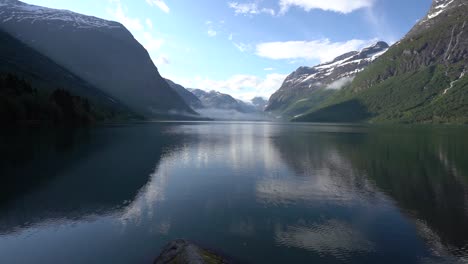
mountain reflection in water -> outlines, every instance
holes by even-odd
[[[393,128],[346,125],[322,125],[220,122],[216,123],[156,123],[106,127],[62,132],[38,131],[6,134],[1,142],[2,180],[6,183],[0,205],[0,255],[9,263],[47,263],[56,262],[79,263],[149,263],[168,240],[181,237],[196,241],[205,246],[220,249],[227,254],[249,263],[301,263],[305,262],[332,263],[415,263],[463,262],[468,260],[468,197],[467,193],[468,169],[468,135],[466,128]],[[57,141],[69,138],[65,147]]]

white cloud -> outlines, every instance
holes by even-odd
[[[326,89],[335,90],[339,90],[345,86],[346,85],[352,83],[352,82],[354,79],[354,77],[344,77],[342,78],[337,80],[333,82],[326,87]]]
[[[245,15],[255,15],[263,13],[273,15],[275,15],[275,11],[273,9],[267,8],[261,8],[256,4],[258,3],[247,3],[229,2],[228,5],[230,8],[234,9],[235,14],[238,15],[238,14]]]
[[[111,18],[123,24],[127,29],[131,31],[140,44],[147,50],[151,57],[153,61],[156,65],[169,64],[167,58],[165,60],[167,63],[161,63],[161,56],[156,56],[155,52],[159,51],[164,42],[164,40],[160,38],[156,38],[151,32],[146,30],[144,26],[145,22],[149,29],[153,29],[153,23],[149,18],[145,19],[143,24],[141,19],[129,17],[126,12],[127,12],[126,8],[121,4],[120,0],[110,0],[109,2],[116,6],[106,9]]]
[[[153,24],[151,19],[147,18],[145,22],[146,22],[146,24],[149,29],[153,29]]]
[[[170,8],[167,5],[163,0],[146,0],[147,3],[151,6],[156,6],[162,10],[163,12],[168,13],[170,12]]]
[[[232,41],[233,39],[233,34],[231,33],[228,38],[228,40]]]
[[[268,71],[272,71],[275,69],[273,68],[269,67],[271,68],[266,68],[263,70]]]
[[[214,90],[231,95],[236,98],[248,101],[257,96],[268,98],[277,90],[280,88],[287,75],[287,74],[270,73],[264,78],[252,75],[234,75],[227,79],[223,80],[215,80],[207,78],[198,77],[194,79],[189,79],[169,78],[178,83],[179,83],[185,87],[202,89],[207,91]]]
[[[271,42],[261,43],[256,46],[256,53],[258,56],[277,60],[280,59],[289,59],[293,60],[295,59],[318,60],[321,62],[325,62],[333,60],[336,57],[347,52],[355,50],[359,50],[375,42],[377,40],[363,40],[355,39],[344,42],[333,42],[328,39],[320,39],[322,40],[304,41]]]
[[[213,37],[214,37],[218,34],[217,33],[215,30],[211,29],[210,28],[207,32],[208,36]]]
[[[314,9],[319,9],[327,11],[331,11],[340,13],[347,14],[359,9],[372,7],[375,0],[280,0],[279,4],[280,6],[280,13],[283,14],[287,12],[289,8],[294,6],[299,7],[307,11]]]
[[[234,43],[233,41],[234,46],[241,52],[245,52],[250,50],[252,49],[252,45],[243,43],[242,42],[240,43]]]
[[[143,25],[139,19],[137,18],[131,18],[126,15],[126,12],[119,1],[111,1],[116,4],[116,5],[115,9],[109,9],[107,10],[110,15],[116,20],[122,24],[128,29],[131,31],[140,31],[144,29]]]
[[[142,36],[140,39],[141,44],[147,49],[147,51],[151,53],[151,52],[159,50],[164,42],[164,40],[156,38],[150,33],[148,32],[144,32],[143,31]]]

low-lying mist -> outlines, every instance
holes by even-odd
[[[274,119],[267,113],[263,112],[244,113],[234,110],[233,110],[211,108],[209,109],[197,109],[197,111],[201,116],[216,120],[224,120],[245,121],[270,121]]]

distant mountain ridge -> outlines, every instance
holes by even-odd
[[[215,91],[206,92],[206,91],[199,89],[187,89],[192,93],[198,98],[199,98],[203,105],[203,108],[214,109],[230,110],[234,110],[243,113],[251,113],[257,111],[253,104],[249,104],[243,101],[234,98],[230,95]]]
[[[358,74],[350,86],[336,94],[317,108],[295,119],[296,121],[333,122],[365,121],[372,122],[433,123],[468,123],[468,77],[467,73],[468,61],[468,0],[434,0],[430,10],[425,17],[418,22],[404,38],[395,44],[383,55],[363,71]]]
[[[325,63],[312,67],[301,67],[287,77],[280,89],[272,95],[265,110],[287,116],[293,116],[302,113],[321,102],[329,96],[335,91],[350,83],[356,75],[376,59],[387,51],[389,47],[387,43],[380,41],[360,51],[353,51],[339,56],[330,62]]]
[[[146,50],[138,43],[127,29],[119,23],[79,14],[70,11],[53,9],[26,4],[15,0],[0,0],[0,28],[70,71],[95,87],[119,100],[127,106],[148,117],[155,117],[172,113],[193,115],[195,113],[167,83],[160,75]]]

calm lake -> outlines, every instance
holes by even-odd
[[[2,130],[0,140],[0,263],[151,263],[166,243],[177,238],[185,238],[246,263],[468,263],[468,127],[409,127],[391,128],[354,125],[337,125],[219,122],[179,123],[118,125],[76,130],[50,131],[44,129]]]

